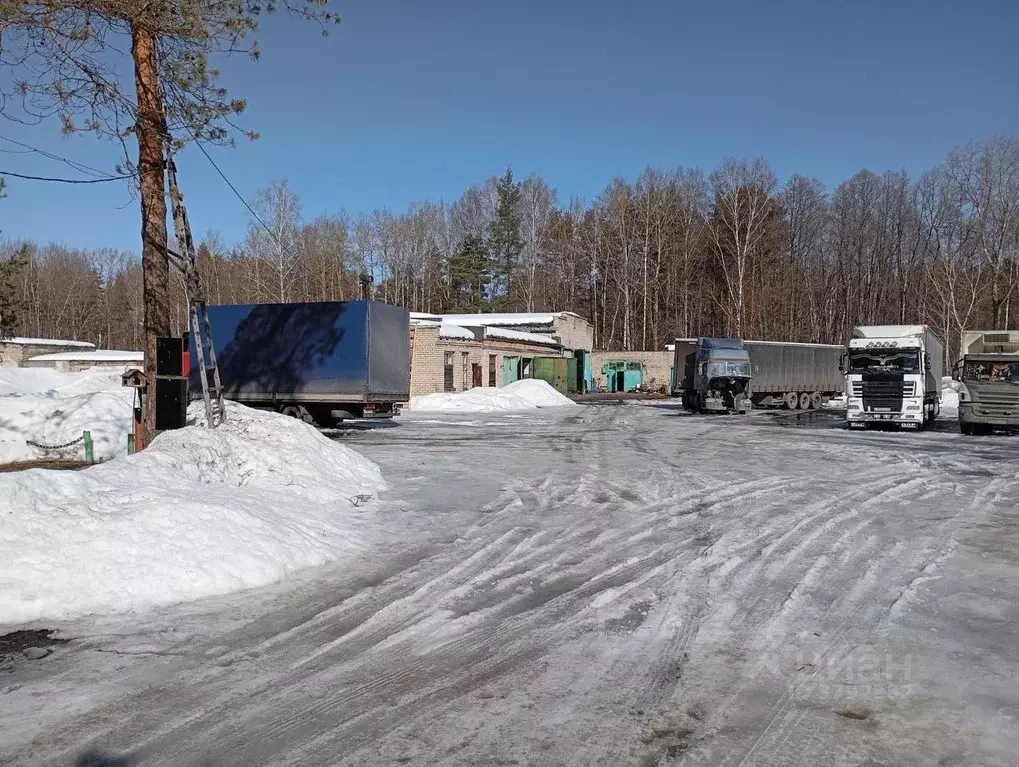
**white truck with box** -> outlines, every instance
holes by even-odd
[[[926,325],[889,325],[885,326],[858,326],[853,329],[842,364],[846,380],[847,406],[847,423],[850,428],[884,425],[921,429],[931,424],[939,414],[943,364],[943,345],[935,334]]]

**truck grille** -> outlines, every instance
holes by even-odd
[[[890,398],[901,399],[915,396],[916,385],[915,381],[852,381],[852,396],[856,398],[881,399]]]
[[[1008,392],[996,392],[981,391],[974,392],[973,407],[979,415],[1019,416],[1019,395]]]

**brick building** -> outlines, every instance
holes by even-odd
[[[576,359],[578,365],[587,360],[593,340],[593,327],[585,320],[571,312],[463,315],[435,315],[411,313],[411,397],[446,391],[462,391],[478,386],[503,386],[519,379],[533,377],[535,358],[570,357]]]
[[[656,391],[664,387],[669,388],[671,384],[670,372],[674,361],[674,351],[662,350],[664,351],[597,351],[592,356],[591,366],[594,385],[600,388],[606,388],[605,375],[602,371],[606,363],[615,361],[638,362],[642,364],[642,385],[648,389]]]

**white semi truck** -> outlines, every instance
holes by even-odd
[[[847,408],[847,423],[850,428],[884,424],[917,429],[927,427],[939,414],[943,364],[943,347],[936,335],[926,325],[890,325],[886,326],[858,326],[853,329],[842,364],[846,380]]]

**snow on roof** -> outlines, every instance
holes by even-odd
[[[31,357],[31,361],[51,361],[112,362],[141,362],[144,358],[143,352],[137,351],[109,350],[99,350],[95,351],[67,352],[45,354]]]
[[[475,334],[467,328],[442,322],[435,320],[412,320],[410,324],[428,327],[439,327],[439,337],[450,339],[477,340]]]
[[[485,331],[487,337],[526,342],[554,346],[560,346],[559,342],[550,336],[496,327],[486,327]]]
[[[88,342],[69,340],[39,338],[17,337],[6,339],[0,339],[0,343],[20,345],[49,346],[78,347],[94,349],[95,345]]]
[[[422,320],[439,321],[462,326],[521,325],[551,325],[555,319],[567,316],[576,317],[580,316],[570,312],[522,313],[449,314],[439,315],[411,312],[411,322]]]

